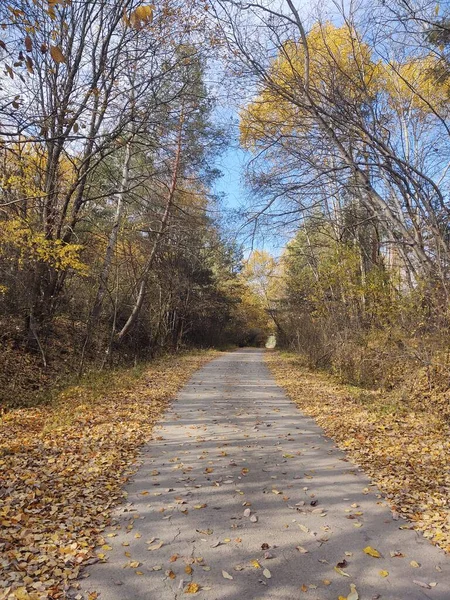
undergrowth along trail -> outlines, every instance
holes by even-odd
[[[450,553],[450,507],[449,503],[450,483],[450,424],[440,412],[431,410],[425,411],[422,403],[415,411],[410,405],[406,412],[393,396],[346,386],[330,375],[309,370],[298,355],[276,352],[266,354],[267,363],[277,382],[305,414],[312,416],[328,435],[334,439],[340,448],[347,451],[351,459],[364,468],[389,501],[395,518],[403,517],[412,521],[414,528],[423,532],[424,536],[446,551]]]

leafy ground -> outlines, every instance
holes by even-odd
[[[278,383],[297,404],[303,412],[315,418],[317,422],[377,484],[390,502],[395,516],[411,519],[417,529],[435,544],[450,553],[450,506],[449,502],[450,484],[450,428],[446,410],[438,411],[435,405],[428,407],[416,397],[397,399],[395,395],[358,389],[341,384],[334,377],[307,369],[298,355],[276,352],[267,354],[267,362]]]
[[[0,598],[30,600],[65,597],[65,593],[78,576],[81,566],[99,560],[92,550],[98,545],[107,547],[108,540],[101,535],[109,520],[111,508],[123,499],[123,486],[130,474],[139,447],[151,437],[153,427],[169,401],[197,368],[218,354],[210,351],[162,358],[144,368],[111,372],[86,378],[79,385],[66,388],[47,406],[14,410],[5,414],[0,421]]]

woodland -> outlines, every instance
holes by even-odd
[[[415,439],[426,430],[426,445],[436,449],[426,485],[435,485],[436,495],[427,510],[435,521],[430,538],[450,549],[450,519],[441,511],[449,482],[436,475],[448,466],[450,399],[450,5],[427,0],[387,0],[317,3],[313,1],[165,0],[152,4],[139,0],[6,0],[0,3],[0,414],[3,418],[0,448],[0,467],[23,472],[42,441],[54,436],[62,444],[70,427],[112,417],[114,409],[129,417],[128,442],[118,458],[103,432],[91,442],[105,448],[105,468],[113,498],[120,498],[119,463],[124,468],[166,402],[192,371],[222,348],[262,344],[273,335],[282,353],[272,368],[294,398],[300,393],[287,378],[287,364],[332,381],[359,412],[336,413],[318,402],[304,408],[369,465],[377,464],[386,437],[360,424],[371,410],[395,433],[408,422]],[[241,176],[246,191],[240,206],[230,207],[215,186],[222,176],[217,165],[230,148],[248,157]],[[412,517],[417,513],[417,495],[397,491],[393,467],[402,463],[400,448],[392,448],[392,470],[384,474],[387,487]],[[157,404],[141,414],[143,368],[148,368],[162,391]],[[345,424],[358,419],[363,439],[345,437]],[[80,466],[85,459],[74,436],[67,441]],[[67,416],[72,402],[82,402],[76,423]],[[57,582],[45,597],[62,597]],[[85,406],[100,401],[92,418]],[[13,598],[29,598],[26,585]],[[45,413],[59,393],[56,412]],[[17,452],[19,446],[31,449],[27,457]]]
[[[408,368],[424,370],[446,388],[448,319],[449,218],[448,193],[450,154],[448,112],[450,83],[448,7],[425,2],[352,3],[348,6],[247,5],[236,2],[166,2],[156,7],[136,1],[78,3],[21,1],[3,4],[0,16],[2,26],[0,249],[3,388],[8,388],[13,368],[20,365],[24,380],[13,383],[21,389],[45,387],[47,379],[131,360],[191,346],[204,347],[243,343],[276,331],[279,344],[304,354],[312,366],[331,369],[346,380],[368,386],[393,386]],[[219,174],[214,161],[232,143],[233,133],[218,116],[218,105],[233,101],[239,120],[239,141],[249,158],[244,176],[249,194],[233,218],[213,189]],[[260,234],[286,240],[284,251],[244,250],[250,237],[254,249]]]

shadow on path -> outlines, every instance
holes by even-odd
[[[154,431],[155,439],[143,448],[140,467],[127,489],[129,503],[119,508],[106,540],[112,551],[102,550],[108,561],[89,567],[82,591],[97,591],[101,600],[177,600],[191,597],[184,592],[190,582],[201,587],[194,597],[212,600],[292,599],[335,600],[350,593],[350,583],[355,584],[361,600],[385,599],[390,600],[450,600],[450,559],[406,525],[405,521],[394,521],[386,503],[367,477],[339,451],[312,419],[302,415],[274,381],[264,363],[262,350],[245,349],[219,357],[197,372]],[[362,551],[370,545],[382,555],[375,559]],[[344,562],[339,573],[334,566]],[[421,566],[410,566],[413,560]]]

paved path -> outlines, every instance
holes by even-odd
[[[350,584],[354,584],[361,600],[385,599],[392,600],[450,600],[450,559],[414,531],[399,528],[405,521],[395,521],[374,485],[339,451],[312,419],[303,416],[275,383],[263,362],[262,350],[240,350],[215,359],[199,371],[181,393],[155,432],[156,439],[143,449],[142,464],[128,488],[128,504],[119,508],[116,523],[109,532],[115,537],[105,537],[112,550],[105,550],[108,561],[89,568],[90,577],[83,582],[83,591],[98,591],[100,600],[179,600],[192,597],[210,600],[282,599],[333,600],[350,595]],[[369,545],[380,553],[382,558],[373,558],[362,551]],[[194,596],[185,593],[196,589],[195,583],[201,588]]]

